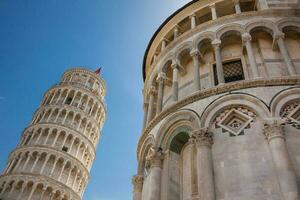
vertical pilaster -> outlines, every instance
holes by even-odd
[[[194,82],[193,80],[194,86],[194,91],[197,91],[201,89],[200,78],[200,74],[199,70],[200,68],[200,64],[199,59],[200,53],[198,49],[193,49],[190,53],[191,56],[193,60]]]
[[[264,133],[269,144],[269,148],[271,153],[273,162],[275,167],[280,187],[284,200],[295,200],[299,199],[299,192],[297,180],[296,175],[291,162],[288,152],[285,140],[284,125],[284,121],[280,118],[269,118],[264,120]]]
[[[218,84],[220,85],[225,83],[223,67],[222,63],[221,50],[220,48],[221,42],[220,40],[214,40],[212,43],[214,50],[216,66],[217,70]]]
[[[161,200],[161,180],[162,164],[163,156],[161,152],[156,150],[157,149],[152,149],[150,155],[146,158],[147,160],[147,162],[150,167],[149,180],[150,178],[149,194],[149,198],[146,200]]]
[[[195,13],[190,16],[191,24],[191,29],[194,29],[196,26],[196,14]]]
[[[277,42],[279,49],[284,60],[289,73],[289,75],[296,75],[296,72],[294,64],[291,59],[285,44],[284,39],[285,34],[281,32],[279,33],[275,33],[274,38]]]
[[[162,110],[163,103],[164,87],[164,83],[166,78],[166,74],[164,72],[160,72],[158,75],[157,80],[158,84],[158,88],[157,105],[156,114],[159,114]]]
[[[242,36],[242,40],[244,45],[245,45],[247,51],[247,55],[248,55],[250,65],[253,76],[253,78],[257,78],[259,77],[259,73],[257,65],[253,51],[251,41],[251,35],[248,33],[244,33]]]
[[[176,102],[178,101],[178,80],[179,64],[177,60],[173,60],[172,63],[173,74],[172,87],[172,93],[173,101]]]
[[[214,4],[212,4],[208,7],[210,7],[212,16],[212,20],[218,19],[217,18],[216,5]]]
[[[241,12],[240,4],[240,0],[233,0],[234,5],[236,14],[240,14]]]
[[[152,85],[149,91],[149,105],[147,119],[147,125],[150,122],[153,116],[154,112],[154,99],[157,92],[156,91],[155,87],[153,86]]]
[[[213,167],[212,154],[211,149],[213,142],[212,133],[209,132],[207,128],[204,128],[194,131],[192,136],[194,139],[196,144],[197,154],[197,163],[198,185],[198,191],[200,199],[211,200],[215,200],[215,191]]]
[[[135,177],[134,175],[132,179],[133,189],[133,200],[142,200],[142,191],[144,178],[143,175],[135,175]]]

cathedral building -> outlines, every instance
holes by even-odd
[[[132,180],[134,188],[133,193],[133,200],[299,200],[300,172],[300,2],[296,0],[200,0],[194,0],[175,12],[161,25],[152,38],[145,53],[143,67],[144,89],[144,126],[137,147],[138,170]]]
[[[106,109],[104,98],[106,92],[105,83],[99,75],[94,72],[81,68],[75,68],[66,71],[63,75],[60,82],[49,89],[45,94],[39,108],[37,109],[29,126],[24,130],[20,141],[17,147],[9,156],[7,164],[3,173],[0,177],[0,200],[81,200],[89,179],[89,174],[93,161],[95,158],[96,149],[101,133],[106,114]]]

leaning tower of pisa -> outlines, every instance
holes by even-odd
[[[101,135],[101,131],[106,115],[106,107],[104,102],[104,98],[106,91],[104,82],[98,74],[83,68],[75,68],[66,71],[63,75],[60,82],[49,89],[45,94],[40,106],[34,114],[32,121],[28,127],[23,132],[20,143],[17,147],[10,155],[5,169],[3,173],[0,177],[0,200],[81,200],[82,196],[89,179],[89,174],[95,155],[97,145]]]

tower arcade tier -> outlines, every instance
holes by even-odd
[[[106,91],[104,81],[95,73],[83,68],[75,68],[66,71],[63,75],[60,82],[49,89],[45,94],[40,106],[34,114],[33,118],[29,126],[23,132],[20,143],[17,147],[10,155],[4,172],[0,177],[0,199],[7,200],[80,200],[87,185],[89,178],[89,174],[95,155],[97,146],[106,115],[106,109],[104,98]]]

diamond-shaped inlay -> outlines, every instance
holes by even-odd
[[[299,128],[300,128],[300,103],[287,117],[287,119],[291,122],[294,127]]]
[[[231,136],[236,136],[241,135],[243,134],[243,130],[248,127],[253,120],[253,118],[234,108],[227,112],[225,116],[223,116],[221,120],[217,123],[217,126],[221,127],[224,130],[229,132]]]

